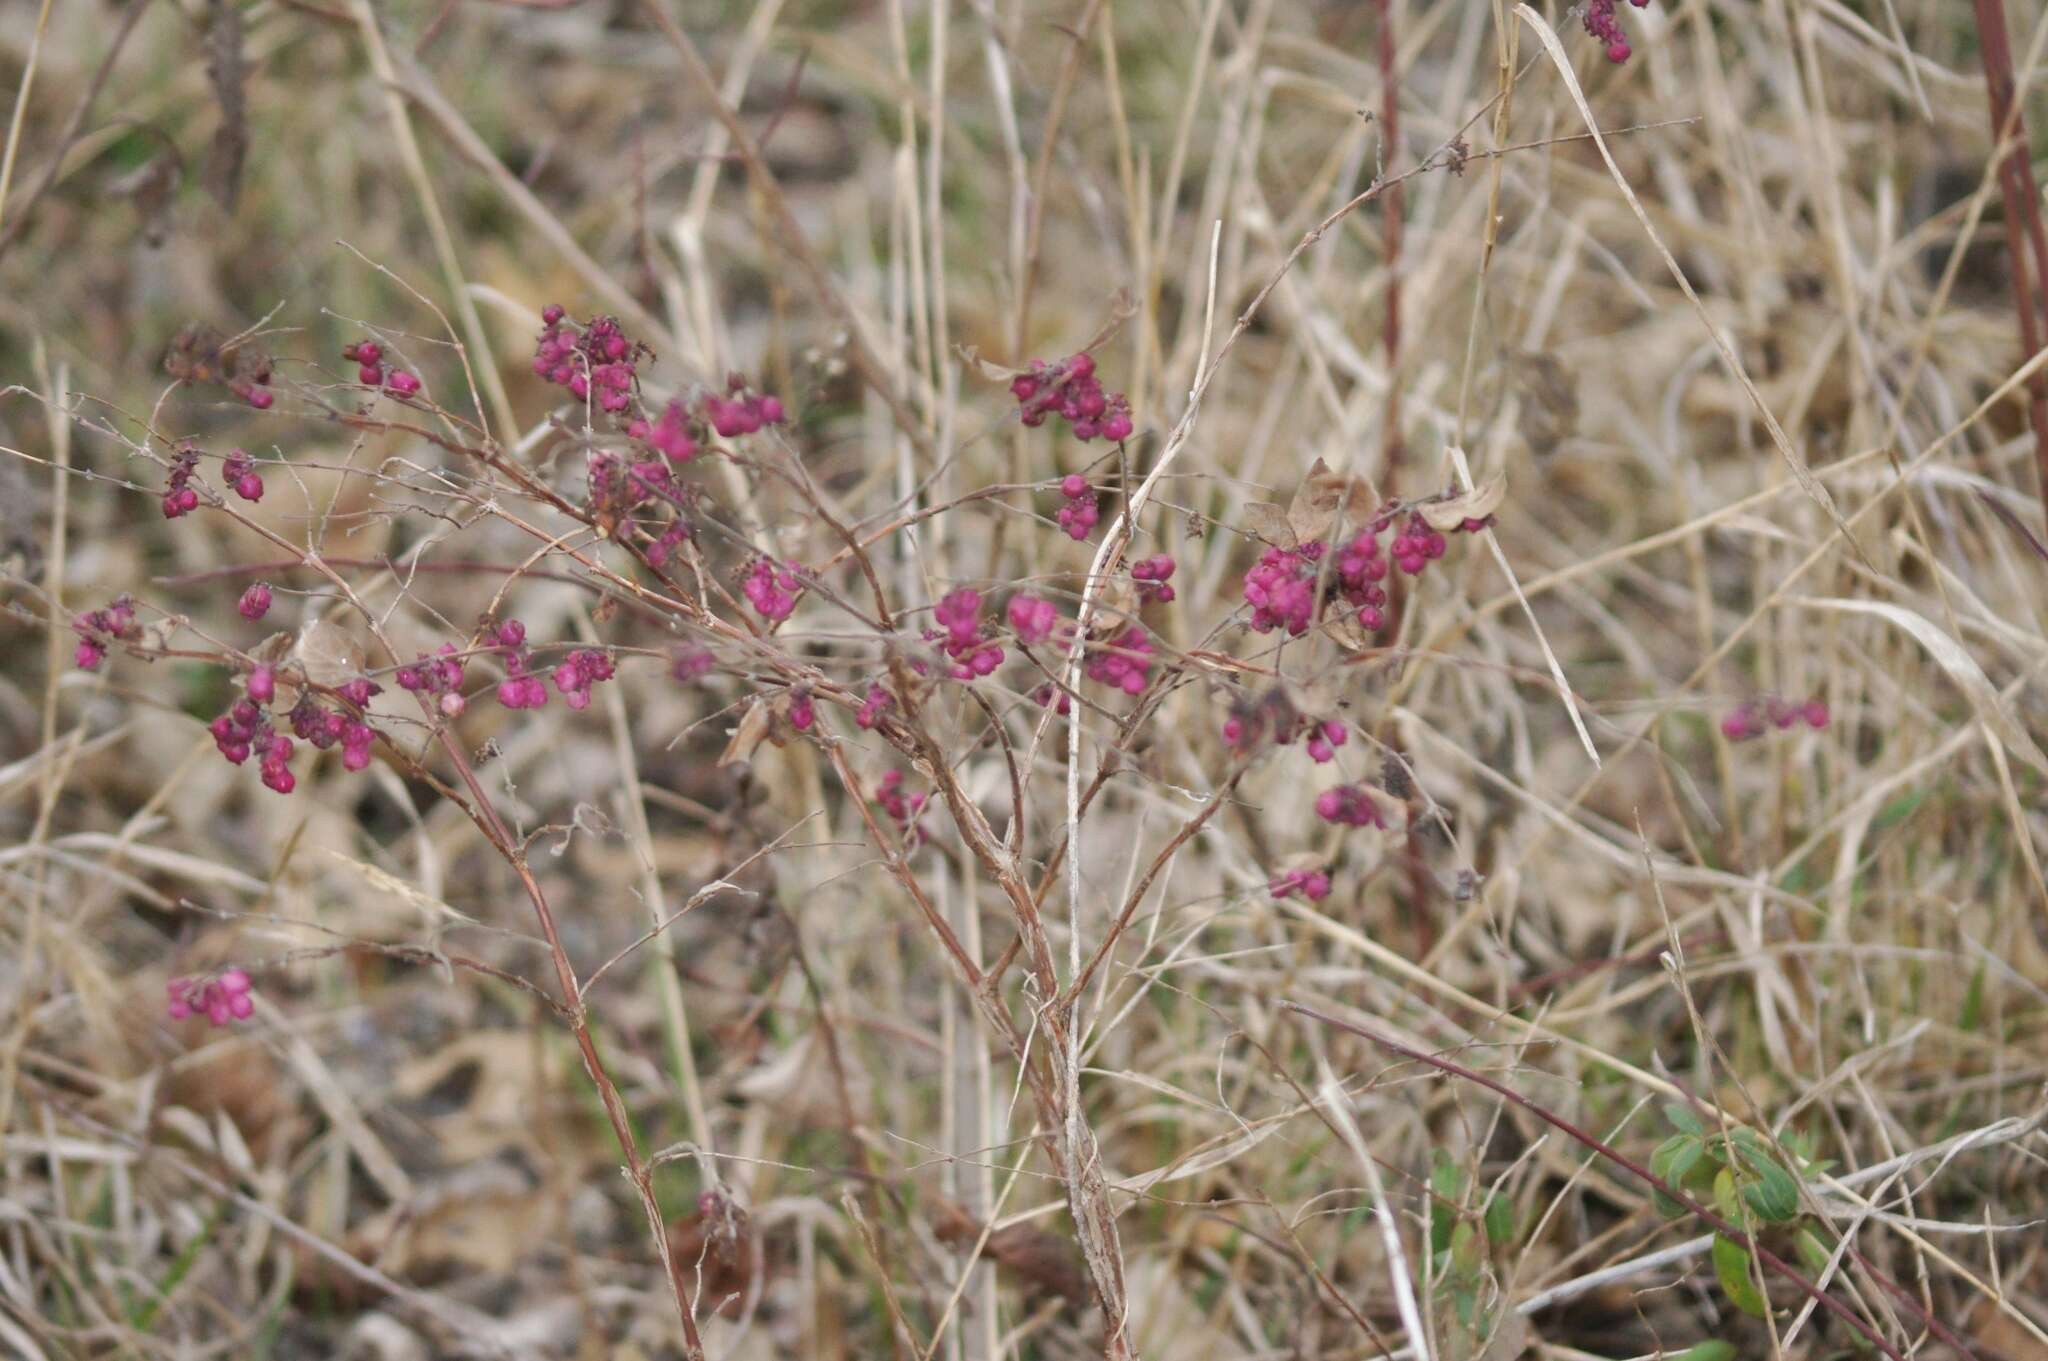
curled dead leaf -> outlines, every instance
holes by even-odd
[[[750,704],[733,731],[731,738],[716,764],[721,767],[749,761],[762,742],[770,736],[774,717],[769,705],[759,701]]]
[[[1298,543],[1316,542],[1327,537],[1340,520],[1347,526],[1362,527],[1370,522],[1379,507],[1379,497],[1366,480],[1334,471],[1319,457],[1297,490],[1288,510],[1288,522]]]
[[[1507,481],[1503,472],[1480,482],[1467,492],[1446,499],[1419,504],[1418,511],[1431,528],[1441,531],[1456,529],[1467,520],[1483,520],[1493,513],[1504,500]]]

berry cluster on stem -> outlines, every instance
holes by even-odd
[[[1085,442],[1100,437],[1115,443],[1130,437],[1133,427],[1128,400],[1123,393],[1106,393],[1097,375],[1094,357],[1084,352],[1054,363],[1034,359],[1028,372],[1015,377],[1010,390],[1020,405],[1022,423],[1035,428],[1055,414],[1067,422],[1073,437]]]

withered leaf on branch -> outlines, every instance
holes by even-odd
[[[1424,520],[1434,529],[1441,531],[1455,529],[1468,520],[1482,520],[1493,513],[1504,500],[1506,489],[1506,474],[1497,474],[1478,483],[1468,492],[1442,500],[1422,503],[1417,507]]]
[[[755,751],[770,734],[773,717],[769,705],[757,700],[749,705],[736,727],[728,744],[716,764],[721,767],[749,761]]]
[[[1093,1296],[1070,1239],[1026,1224],[1017,1224],[991,1232],[980,1254],[1015,1275],[1030,1290],[1060,1297],[1077,1309],[1085,1308]],[[935,1208],[934,1232],[942,1242],[959,1249],[971,1248],[980,1237],[984,1225],[960,1204],[940,1199]]]
[[[1288,510],[1288,521],[1298,543],[1318,542],[1328,536],[1340,517],[1345,525],[1360,529],[1370,522],[1379,505],[1379,498],[1364,479],[1336,472],[1319,457],[1297,490]]]

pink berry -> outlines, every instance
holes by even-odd
[[[268,410],[274,402],[274,394],[265,388],[258,387],[250,390],[246,397],[248,404],[258,410]]]
[[[1079,474],[1068,474],[1062,480],[1060,486],[1061,493],[1070,499],[1077,499],[1087,494],[1090,489],[1086,478]]]
[[[1801,710],[1804,721],[1812,728],[1818,730],[1826,727],[1830,719],[1829,705],[1823,699],[1815,698],[1807,701]]]
[[[268,665],[259,665],[251,671],[247,684],[247,691],[250,697],[259,704],[268,704],[275,696],[275,669]]]
[[[412,397],[421,389],[421,382],[416,376],[406,371],[394,369],[390,372],[385,384],[388,390],[401,397]]]
[[[372,362],[365,362],[360,366],[358,375],[360,383],[367,386],[380,386],[384,380],[384,371],[379,364]]]
[[[253,621],[261,619],[268,611],[272,603],[272,592],[266,584],[260,582],[251,585],[242,595],[237,606],[238,612],[246,619]]]

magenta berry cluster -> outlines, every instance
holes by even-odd
[[[548,699],[545,681],[533,671],[531,655],[526,645],[526,627],[516,618],[503,621],[487,634],[487,641],[502,657],[506,677],[497,688],[497,698],[505,708],[517,710],[544,708]]]
[[[172,1021],[180,1021],[196,1015],[206,1017],[215,1027],[224,1027],[234,1020],[245,1020],[253,1015],[252,979],[241,968],[229,968],[210,981],[193,978],[174,978],[167,983],[167,1014]]]
[[[1328,897],[1331,890],[1331,880],[1326,870],[1290,870],[1274,877],[1268,882],[1268,891],[1274,899],[1284,899],[1298,894],[1311,901],[1320,901]]]
[[[1720,727],[1724,736],[1732,741],[1744,741],[1762,735],[1772,728],[1789,729],[1802,721],[1815,730],[1825,729],[1830,721],[1830,710],[1825,700],[1817,697],[1798,702],[1775,696],[1765,696],[1742,704],[1722,720]]]
[[[617,415],[633,404],[638,361],[646,352],[644,347],[627,337],[614,317],[596,316],[579,328],[560,305],[550,305],[542,311],[543,330],[538,335],[532,365],[533,373],[551,383],[565,388],[579,401],[594,400],[602,410]]]
[[[707,394],[701,403],[704,421],[722,438],[732,438],[757,432],[764,427],[782,423],[786,415],[782,402],[776,397],[750,391],[741,375],[729,375],[727,395]]]
[[[1114,443],[1128,438],[1133,428],[1128,401],[1123,393],[1106,393],[1095,371],[1094,358],[1084,351],[1052,365],[1042,360],[1033,361],[1029,371],[1014,378],[1010,390],[1020,405],[1024,425],[1037,427],[1054,414],[1067,421],[1074,437],[1085,442],[1100,436]]]
[[[588,457],[589,503],[592,509],[615,520],[621,519],[652,500],[674,500],[676,493],[668,463],[658,460],[628,461],[609,451],[595,450]]]
[[[884,686],[878,683],[871,685],[857,710],[855,720],[857,726],[864,730],[872,730],[885,714],[896,706],[894,698]]]
[[[161,504],[165,519],[180,518],[197,508],[199,499],[196,489],[191,485],[196,476],[200,456],[198,450],[189,444],[183,444],[175,451]]]
[[[1324,545],[1315,541],[1295,548],[1269,547],[1243,580],[1243,597],[1254,609],[1248,626],[1261,634],[1283,627],[1292,637],[1304,633],[1331,601],[1341,599],[1353,608],[1356,622],[1368,632],[1378,632],[1388,624],[1386,587],[1382,584],[1393,566],[1408,576],[1418,576],[1447,553],[1447,536],[1430,525],[1420,512],[1410,512],[1383,551],[1380,540],[1403,515],[1397,503],[1383,508],[1370,525],[1338,548],[1327,572],[1323,571]],[[1490,526],[1492,519],[1464,519],[1452,532],[1477,532]]]
[[[1157,554],[1138,561],[1132,566],[1131,575],[1137,585],[1141,600],[1159,604],[1169,603],[1176,598],[1175,588],[1169,583],[1177,568],[1177,563],[1171,555]]]
[[[603,650],[586,648],[571,651],[555,669],[553,679],[569,708],[580,711],[590,704],[592,687],[598,683],[612,679],[615,673],[615,663],[611,654]]]
[[[1322,543],[1310,543],[1298,549],[1268,548],[1242,581],[1243,598],[1254,607],[1249,627],[1263,634],[1283,627],[1291,636],[1306,632],[1314,613],[1317,564],[1323,555]]]
[[[1386,825],[1385,816],[1371,792],[1359,784],[1344,784],[1325,791],[1318,796],[1315,806],[1317,815],[1323,820],[1334,825],[1357,827],[1373,826],[1384,829]]]
[[[1070,473],[1061,480],[1060,489],[1065,501],[1056,514],[1057,524],[1075,541],[1085,540],[1099,521],[1099,511],[1095,490],[1084,476]]]
[[[295,736],[320,750],[326,750],[339,743],[343,753],[343,766],[350,771],[361,771],[368,766],[376,733],[368,724],[351,714],[319,704],[307,695],[302,697],[287,716]]]
[[[393,680],[401,690],[435,696],[441,713],[451,718],[459,716],[467,706],[461,690],[465,675],[465,667],[453,644],[443,644],[431,655],[421,654],[413,664],[398,668]]]
[[[798,594],[803,590],[803,582],[794,564],[764,558],[755,560],[742,582],[743,592],[754,609],[770,622],[781,622],[793,612]]]
[[[1348,742],[1348,727],[1335,719],[1306,721],[1283,690],[1275,689],[1256,699],[1234,703],[1222,726],[1222,737],[1235,754],[1246,755],[1268,740],[1275,746],[1288,746],[1305,733],[1305,748],[1312,761],[1322,765],[1335,759],[1335,750]]]
[[[1091,680],[1120,689],[1129,695],[1137,695],[1145,689],[1154,660],[1154,645],[1142,626],[1133,624],[1127,626],[1089,657],[1083,673]]]
[[[947,594],[933,609],[934,618],[943,627],[925,632],[926,640],[937,642],[954,664],[951,673],[955,680],[972,680],[992,674],[1005,658],[1003,648],[987,639],[982,630],[981,615],[983,601],[980,592],[971,588],[962,588]]]
[[[892,819],[903,834],[920,844],[928,838],[918,818],[927,800],[926,794],[907,792],[904,788],[904,776],[900,770],[890,770],[879,780],[873,801]]]
[[[253,503],[261,500],[265,489],[263,480],[255,470],[254,460],[242,449],[236,447],[223,462],[222,473],[223,479],[240,498]]]
[[[1041,644],[1051,637],[1059,618],[1057,609],[1051,602],[1036,596],[1026,594],[1015,596],[1009,601],[1006,612],[1009,624],[1019,643],[1026,647]]]
[[[279,794],[290,794],[297,783],[288,765],[295,751],[292,739],[275,730],[270,720],[260,707],[274,696],[274,674],[269,667],[259,667],[250,675],[249,698],[237,702],[208,726],[222,756],[231,764],[242,765],[252,753],[258,756],[262,784]]]
[[[670,399],[657,419],[651,422],[643,417],[634,419],[627,425],[627,435],[648,445],[673,463],[686,463],[695,457],[697,447],[686,409],[680,399]]]
[[[408,398],[418,394],[422,383],[416,375],[395,366],[387,367],[382,347],[374,341],[356,341],[343,348],[343,358],[358,364],[358,379],[361,384],[371,387],[381,387],[400,398]]]
[[[1582,21],[1587,32],[1603,45],[1606,55],[1610,62],[1617,64],[1625,63],[1633,53],[1616,14],[1616,0],[1588,0]],[[1645,8],[1649,0],[1628,0],[1635,8]]]
[[[72,627],[79,637],[73,658],[79,670],[96,671],[104,659],[110,645],[117,641],[135,641],[141,632],[132,599],[125,595],[114,599],[102,608],[78,615],[72,621]]]
[[[716,669],[717,660],[715,654],[705,647],[693,647],[679,650],[672,657],[670,672],[673,679],[679,682],[689,683],[699,680]]]

